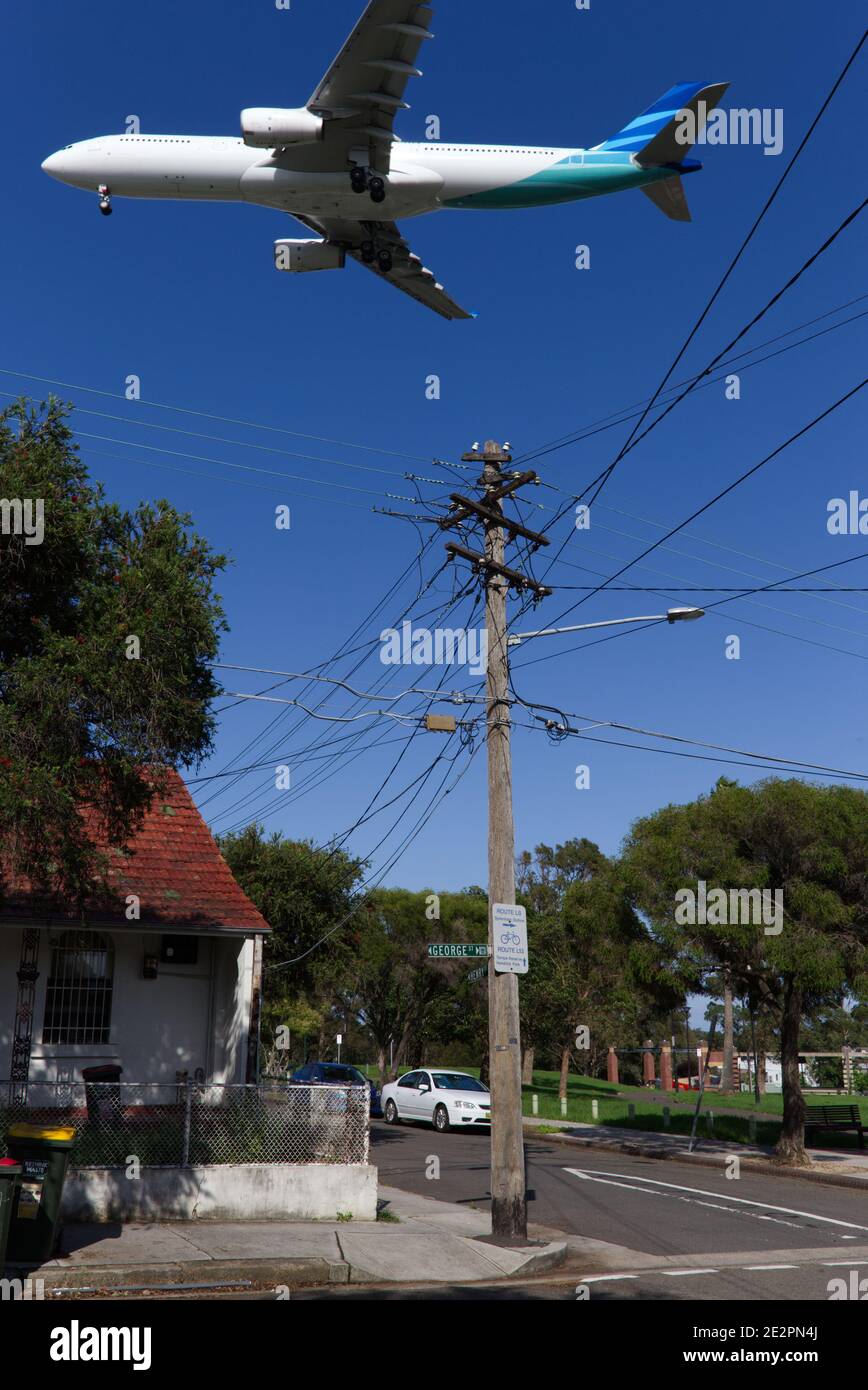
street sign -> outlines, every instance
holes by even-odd
[[[526,912],[523,906],[494,903],[492,909],[492,922],[494,949],[494,967],[496,972],[505,973],[527,974],[529,969],[527,935]]]
[[[473,982],[477,981],[486,977],[488,973],[488,967],[479,967],[468,973],[467,980]]]
[[[470,944],[464,943],[442,944],[428,944],[427,952],[430,958],[451,958],[486,957],[490,954],[488,945],[482,944]]]

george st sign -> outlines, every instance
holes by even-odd
[[[487,944],[455,943],[450,944],[440,943],[428,944],[427,951],[429,958],[450,958],[489,957],[489,948]]]

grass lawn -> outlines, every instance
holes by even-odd
[[[596,1100],[598,1123],[648,1131],[663,1131],[663,1106],[669,1106],[671,1133],[690,1134],[697,1092],[662,1092],[640,1087],[616,1087],[602,1080],[571,1076],[568,1082],[566,1118],[587,1123],[593,1123],[592,1102]],[[757,1107],[752,1093],[742,1092],[727,1096],[708,1089],[704,1094],[697,1135],[709,1134],[706,1113],[714,1112],[714,1136],[737,1142],[749,1142],[749,1116],[757,1117],[756,1142],[767,1144],[776,1143],[780,1127],[778,1118],[782,1113],[782,1096],[778,1094],[765,1095]],[[563,1118],[558,1094],[559,1073],[534,1071],[534,1085],[523,1087],[523,1111],[529,1116],[532,1112],[532,1094],[538,1095],[538,1115],[545,1119]],[[856,1096],[808,1096],[807,1103],[858,1104],[863,1122],[868,1126],[868,1098]],[[830,1133],[821,1137],[821,1147],[858,1151],[858,1136],[854,1133]],[[745,1112],[743,1116],[721,1113],[729,1110]],[[632,1102],[635,1112],[634,1118],[629,1117],[628,1107]]]
[[[670,1111],[670,1133],[690,1134],[697,1092],[664,1092],[636,1086],[614,1086],[604,1080],[569,1075],[566,1116],[562,1114],[559,1096],[559,1073],[552,1071],[533,1071],[533,1085],[523,1087],[523,1114],[532,1115],[532,1095],[538,1096],[538,1117],[545,1119],[565,1119],[587,1123],[593,1123],[592,1102],[597,1101],[597,1123],[658,1133],[664,1130],[663,1106],[668,1106]],[[705,1090],[697,1136],[709,1135],[707,1112],[714,1112],[714,1136],[736,1143],[750,1143],[749,1117],[757,1118],[756,1142],[771,1145],[777,1141],[782,1111],[782,1095],[766,1093],[757,1108],[752,1091],[722,1095],[715,1090]],[[807,1094],[807,1104],[858,1104],[863,1122],[868,1128],[868,1096],[812,1096]],[[858,1136],[854,1133],[829,1133],[821,1137],[821,1147],[858,1151]],[[478,1076],[478,1067],[454,1068]],[[371,1077],[376,1077],[376,1068],[364,1068]],[[628,1107],[634,1105],[635,1116],[629,1117]],[[745,1113],[730,1115],[722,1113],[731,1110]]]

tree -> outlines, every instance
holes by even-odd
[[[868,982],[868,794],[850,787],[810,785],[797,780],[769,780],[747,788],[721,778],[711,794],[685,806],[670,806],[634,824],[625,852],[637,904],[650,916],[661,941],[670,947],[682,970],[695,971],[699,961],[711,959],[772,1016],[779,1036],[783,1079],[783,1121],[777,1152],[781,1161],[805,1165],[804,1108],[798,1061],[802,1018],[842,1001],[847,991],[864,999]],[[702,880],[714,909],[691,923],[676,916],[676,894],[683,905]],[[756,920],[760,893],[779,894],[774,913]]]
[[[384,1078],[390,1042],[394,1044],[394,1067],[419,1065],[426,1047],[473,1039],[482,1051],[487,1026],[480,1008],[484,995],[467,983],[467,962],[428,958],[427,943],[446,937],[452,941],[484,942],[487,937],[487,896],[471,893],[439,895],[440,919],[431,921],[425,914],[430,894],[385,888],[372,895],[371,910],[365,914],[355,965],[355,986],[359,1016],[375,1043],[380,1073]]]
[[[579,1027],[587,1029],[577,1053],[583,1074],[598,1074],[610,1044],[627,1042],[648,1026],[649,1019],[680,1002],[681,997],[645,927],[633,909],[617,861],[609,860],[592,841],[573,840],[553,851],[543,845],[520,858],[522,890],[531,907],[529,926],[531,968],[522,988],[522,1018],[529,1045],[545,1045],[554,1052],[560,1067],[560,1095],[567,1096],[567,1077]]]
[[[49,898],[80,906],[97,888],[103,866],[93,841],[126,845],[159,787],[162,769],[194,766],[210,751],[214,724],[209,705],[218,691],[211,668],[225,624],[213,583],[226,561],[191,529],[191,520],[163,501],[126,511],[106,501],[102,487],[90,481],[67,423],[70,409],[54,399],[39,408],[22,399],[0,413],[0,808],[0,830],[5,872],[24,875]]]
[[[265,941],[263,979],[263,1025],[266,1042],[272,1041],[269,1032],[281,1025],[291,1029],[293,1013],[303,1013],[309,1024],[318,1019],[317,1051],[324,1048],[327,1024],[356,953],[365,910],[354,898],[363,865],[339,850],[328,851],[309,842],[286,839],[278,832],[267,837],[261,825],[251,824],[242,831],[219,838],[218,845],[237,881],[273,929]],[[340,930],[334,929],[346,918]]]

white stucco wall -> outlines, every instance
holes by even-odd
[[[66,1178],[60,1220],[70,1222],[192,1221],[336,1220],[338,1213],[345,1213],[360,1221],[375,1221],[377,1206],[377,1168],[369,1165],[308,1164],[304,1165],[233,1165],[192,1168],[143,1168],[139,1179],[129,1179],[122,1168],[71,1170]]]
[[[123,1068],[123,1081],[175,1082],[176,1072],[203,1070],[208,1081],[244,1082],[252,975],[253,943],[249,939],[200,936],[197,964],[189,966],[159,963],[157,980],[144,980],[142,968],[145,955],[160,956],[160,935],[129,930],[109,933],[114,943],[114,971],[110,1039],[106,1045],[58,1045],[42,1043],[47,975],[50,968],[50,932],[41,930],[30,1077],[33,1083],[80,1080],[82,1067],[115,1062]],[[21,934],[18,928],[0,927],[0,1081],[9,1077]]]

